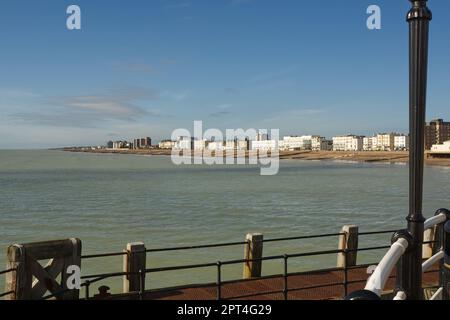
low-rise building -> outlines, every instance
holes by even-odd
[[[450,141],[446,141],[441,144],[436,144],[432,145],[431,149],[431,153],[449,153],[450,155]]]
[[[194,138],[186,136],[180,136],[179,138],[178,136],[173,149],[178,150],[192,150],[194,147]]]
[[[337,136],[332,138],[333,140],[333,151],[362,151],[363,149],[363,136],[349,135],[345,136]]]
[[[399,134],[401,135],[396,135],[394,138],[394,150],[397,151],[402,151],[409,150],[409,136],[407,135],[403,135]]]
[[[312,136],[308,135],[310,136],[284,136],[282,142],[281,140],[279,146],[280,150],[290,151],[299,150],[311,150],[312,148]]]
[[[172,149],[174,148],[176,143],[175,141],[167,140],[163,140],[159,142],[158,147],[161,149]]]
[[[251,150],[256,151],[266,151],[277,150],[279,141],[275,140],[265,140],[261,141],[251,141]]]
[[[125,149],[130,147],[130,143],[126,141],[114,141],[113,144],[113,149]]]

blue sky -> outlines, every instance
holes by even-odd
[[[320,134],[326,136],[351,133],[368,135],[380,131],[408,131],[408,31],[405,17],[410,5],[408,0],[314,0],[98,0],[42,0],[36,1],[2,0],[0,12],[0,148],[40,148],[74,145],[97,145],[111,139],[129,139],[140,136],[151,136],[155,141],[168,137],[175,128],[192,128],[193,120],[203,120],[205,128],[279,128],[282,134]],[[450,1],[434,0],[428,3],[434,14],[430,36],[429,94],[427,118],[450,118],[449,100],[450,96],[450,26],[446,20],[450,7]],[[82,31],[66,30],[66,8],[71,4],[80,5],[82,12]],[[382,12],[382,30],[371,31],[366,28],[366,8],[372,4],[380,5]]]

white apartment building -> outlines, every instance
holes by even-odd
[[[311,150],[314,151],[328,151],[332,150],[332,145],[333,145],[332,141],[328,140],[324,137],[316,136],[312,136],[311,141]]]
[[[114,141],[113,144],[113,149],[120,149],[129,148],[129,145],[127,141]]]
[[[312,148],[312,136],[308,135],[310,136],[285,136],[281,142],[280,140],[279,149],[282,150],[287,150],[291,151],[296,150],[311,150]]]
[[[192,137],[184,136],[180,136],[179,138],[178,136],[176,143],[175,141],[174,149],[179,150],[192,150],[194,146],[194,140]]]
[[[175,147],[175,143],[177,142],[169,140],[168,140],[164,140],[160,142],[159,141],[158,147],[161,149],[171,149]]]
[[[370,151],[374,150],[376,145],[377,145],[377,137],[364,137],[363,140],[363,151]]]
[[[394,140],[395,134],[393,133],[380,133],[382,134],[377,134],[376,140],[376,144],[374,146],[375,150],[380,151],[393,151],[394,149]]]
[[[409,148],[409,136],[407,135],[396,135],[394,138],[394,150],[399,151],[404,150],[408,150]]]
[[[346,136],[341,136],[333,137],[333,151],[362,151],[363,149],[363,138],[365,137],[353,135],[348,135]]]
[[[279,142],[280,141],[274,140],[265,140],[261,141],[251,141],[251,150],[255,151],[258,150],[262,151],[277,150]]]

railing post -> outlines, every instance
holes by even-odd
[[[249,279],[261,277],[262,265],[262,260],[256,260],[262,258],[263,252],[263,234],[257,233],[252,234],[247,234],[246,237],[247,244],[245,246],[244,255],[244,259],[251,260],[244,262],[243,271],[243,279]],[[256,261],[250,261],[254,259]]]
[[[443,246],[444,254],[444,260],[442,266],[441,265],[442,271],[441,269],[442,274],[441,275],[443,291],[442,298],[444,300],[450,300],[450,220],[445,223],[444,228]]]
[[[422,258],[426,260],[433,256],[436,252],[435,251],[435,246],[434,241],[436,241],[438,237],[438,232],[439,228],[438,226],[434,226],[433,228],[428,229],[424,231],[424,237],[423,241],[424,243],[422,247]]]
[[[355,266],[357,262],[358,237],[358,226],[354,225],[344,225],[341,230],[341,234],[339,237],[339,242],[338,249],[343,251],[338,253],[337,262],[337,268],[345,268]]]
[[[144,243],[140,242],[136,242],[134,243],[128,243],[125,252],[127,253],[123,259],[123,271],[132,274],[125,275],[123,278],[123,292],[126,293],[132,292],[141,291],[141,277],[140,270],[146,270],[146,249]],[[145,281],[145,273],[143,276]]]

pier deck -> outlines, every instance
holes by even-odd
[[[329,300],[342,299],[345,295],[344,287],[345,273],[343,270],[338,271],[329,271],[295,274],[288,276],[288,286],[289,290],[288,295],[288,300]],[[284,279],[283,275],[274,276],[250,280],[241,280],[228,282],[224,282],[221,286],[221,299],[238,300],[283,300]],[[195,285],[150,291],[146,292],[144,300],[217,300],[217,288],[216,284],[203,284],[201,285]],[[349,269],[347,276],[347,293],[364,288],[368,276],[366,267],[360,268]],[[438,282],[438,277],[437,266],[423,276],[423,287],[429,287],[436,286]],[[386,292],[393,290],[395,285],[395,269],[390,278],[386,287]],[[124,299],[137,298],[137,296],[132,297],[123,295],[112,296],[113,299]]]

